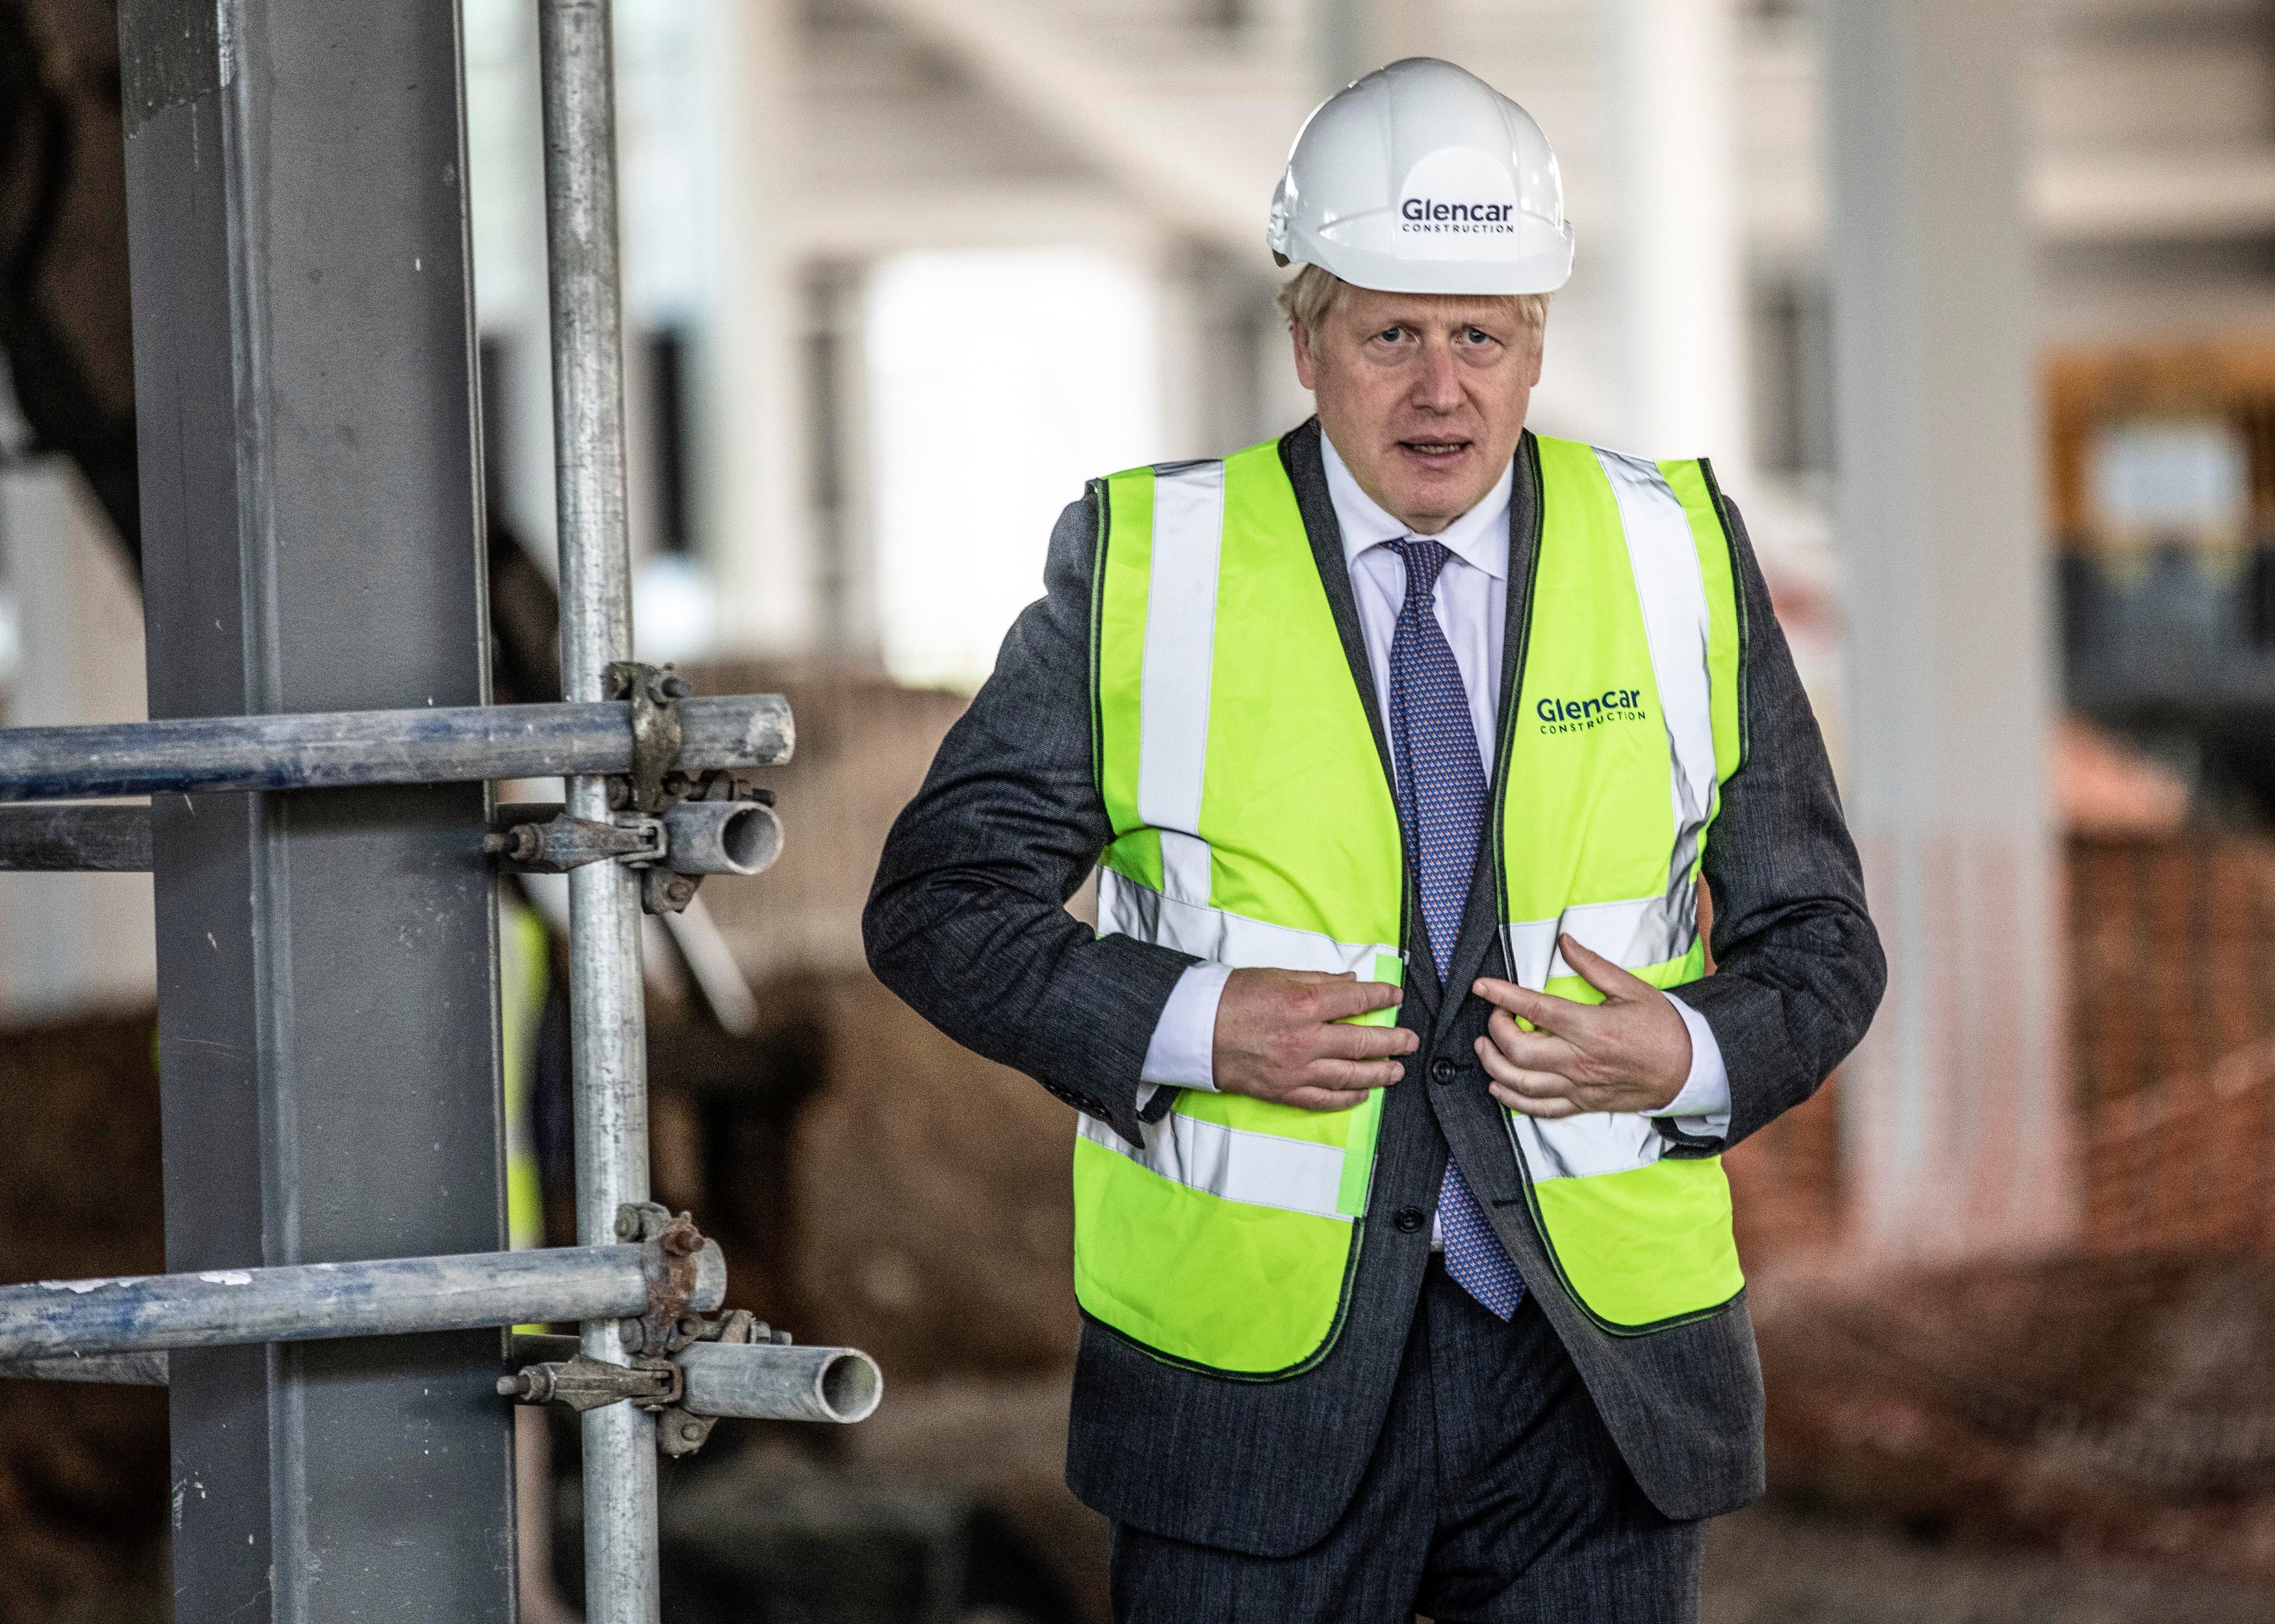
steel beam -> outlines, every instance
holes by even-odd
[[[164,1350],[132,1354],[65,1356],[0,1363],[0,1379],[29,1379],[79,1382],[104,1385],[168,1386],[169,1359]]]
[[[148,806],[97,804],[0,809],[0,872],[149,872],[153,864]]]
[[[119,11],[141,482],[150,714],[156,719],[480,706],[488,696],[457,5],[451,0],[287,5],[276,0],[124,0]],[[472,784],[156,798],[153,813],[169,1269],[185,1273],[490,1251],[504,1245],[493,892],[480,854],[486,792]],[[503,1335],[495,1330],[181,1351],[170,1359],[174,1483],[173,1597],[178,1622],[513,1618],[512,1418],[493,1393]]]

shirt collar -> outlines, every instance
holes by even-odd
[[[1416,533],[1388,513],[1361,488],[1323,429],[1319,437],[1331,500],[1339,524],[1347,566],[1370,548]],[[1513,463],[1483,499],[1434,537],[1455,555],[1497,579],[1507,578],[1509,514],[1514,474]]]

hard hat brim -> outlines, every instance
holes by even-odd
[[[1275,255],[1284,253],[1289,262],[1315,264],[1350,285],[1379,291],[1481,297],[1543,294],[1557,291],[1568,282],[1573,265],[1576,241],[1568,223],[1561,229],[1561,240],[1553,248],[1505,260],[1408,259],[1326,241],[1304,231],[1289,231],[1285,249],[1275,246]]]

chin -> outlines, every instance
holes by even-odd
[[[1455,473],[1410,475],[1394,484],[1391,490],[1402,510],[1412,517],[1450,521],[1467,510],[1484,493],[1472,490],[1477,482],[1469,468]]]

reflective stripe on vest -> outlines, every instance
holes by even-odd
[[[1401,982],[1403,956],[1387,943],[1342,943],[1320,933],[1299,930],[1170,897],[1111,869],[1100,869],[1098,932],[1102,935],[1120,933],[1211,961],[1237,966],[1264,966],[1333,974],[1352,972],[1363,979]],[[1183,836],[1206,857],[1206,843]]]
[[[1407,882],[1396,816],[1372,728],[1275,444],[1215,462],[1133,471],[1102,480],[1092,651],[1099,783],[1115,835],[1101,859],[1099,927],[1236,966],[1266,965],[1401,980]],[[1694,884],[1720,779],[1735,768],[1735,615],[1727,548],[1700,464],[1658,464],[1539,441],[1542,527],[1519,700],[1504,725],[1494,789],[1506,956],[1517,980],[1592,1000],[1555,951],[1563,929],[1661,986],[1700,973]],[[1138,1144],[1086,1120],[1076,1146],[1077,1288],[1085,1312],[1162,1357],[1243,1376],[1285,1375],[1307,1367],[1330,1347],[1345,1304],[1371,1179],[1381,1095],[1344,1113],[1310,1113],[1239,1097],[1184,1090]],[[1612,1329],[1636,1329],[1712,1308],[1736,1290],[1726,1186],[1717,1161],[1674,1159],[1648,1118],[1600,1115],[1546,1123],[1513,1117],[1510,1135],[1544,1240],[1580,1302]]]
[[[1144,655],[1138,789],[1138,815],[1159,832],[1165,895],[1181,903],[1206,906],[1209,893],[1209,852],[1198,835],[1206,772],[1225,480],[1223,465],[1206,463],[1157,476],[1153,481],[1153,567],[1150,572]]]
[[[1171,1182],[1229,1201],[1308,1214],[1341,1222],[1350,1221],[1338,1205],[1344,1157],[1342,1148],[1235,1129],[1177,1111],[1144,1128],[1144,1143],[1133,1145],[1104,1122],[1084,1114],[1078,1129],[1085,1137]]]

